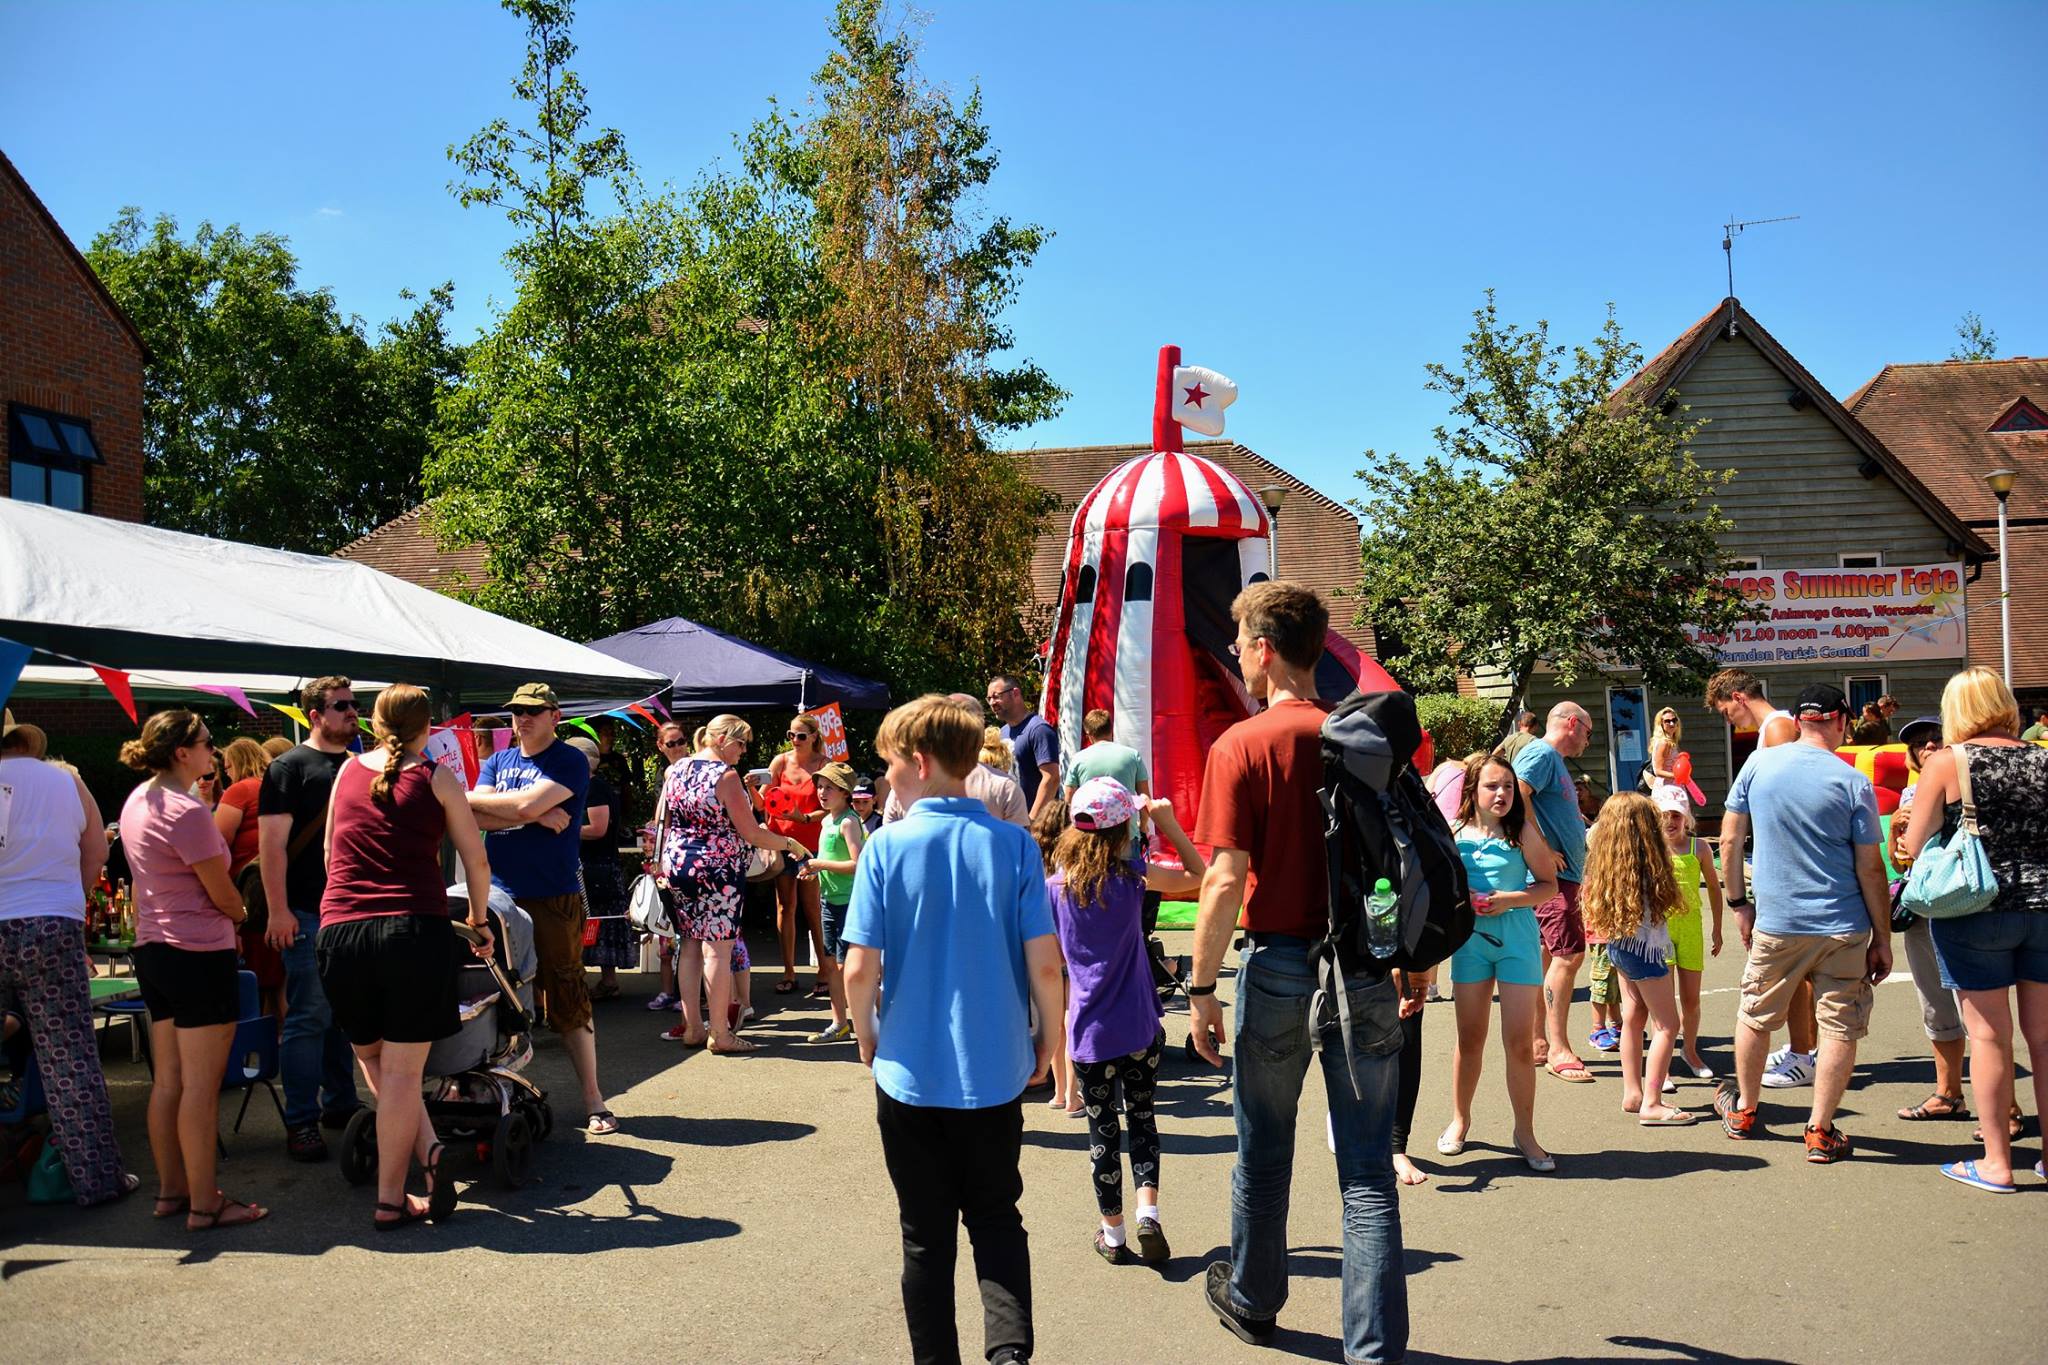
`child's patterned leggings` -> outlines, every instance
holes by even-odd
[[[1094,1174],[1094,1190],[1101,1214],[1114,1217],[1122,1213],[1122,1144],[1115,1096],[1121,1086],[1124,1115],[1128,1118],[1130,1162],[1134,1187],[1157,1189],[1159,1183],[1160,1145],[1153,1111],[1154,1095],[1164,1042],[1163,1030],[1146,1051],[1095,1063],[1075,1063],[1090,1127],[1090,1153]]]

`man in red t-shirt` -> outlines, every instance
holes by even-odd
[[[1406,1350],[1408,1315],[1392,1146],[1401,1032],[1392,974],[1356,975],[1345,980],[1352,1026],[1350,1065],[1333,1001],[1311,1020],[1316,981],[1310,947],[1328,931],[1319,734],[1326,713],[1313,682],[1328,628],[1328,611],[1312,591],[1291,583],[1266,582],[1245,589],[1231,606],[1239,630],[1233,647],[1247,690],[1266,707],[1221,735],[1208,756],[1195,841],[1215,849],[1201,890],[1190,990],[1193,1046],[1214,1065],[1227,1035],[1214,989],[1234,926],[1246,931],[1235,990],[1236,1034],[1252,1043],[1237,1051],[1233,1089],[1238,1149],[1233,1174],[1231,1259],[1207,1267],[1207,1302],[1229,1330],[1252,1345],[1268,1342],[1287,1294],[1287,1226],[1296,1113],[1317,1030],[1344,1208],[1344,1355],[1351,1361],[1401,1360]]]

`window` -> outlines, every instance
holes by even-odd
[[[2048,414],[2027,398],[2022,397],[2012,404],[1992,425],[1991,432],[1995,434],[2048,431]]]
[[[1756,571],[1762,569],[1761,556],[1731,556],[1730,563],[1732,571]]]
[[[1852,723],[1860,716],[1864,706],[1874,702],[1888,691],[1886,675],[1845,676],[1843,690],[1848,699],[1850,711],[1849,719]]]
[[[87,511],[90,467],[102,461],[88,424],[76,418],[18,406],[9,407],[8,451],[11,498],[80,512]]]
[[[1132,563],[1127,569],[1124,595],[1126,602],[1151,601],[1153,589],[1153,571],[1151,565],[1141,561]]]
[[[1075,601],[1076,608],[1085,604],[1092,607],[1096,593],[1098,574],[1095,566],[1091,564],[1084,564],[1081,570],[1077,582]]]
[[[1847,569],[1858,568],[1878,568],[1883,566],[1883,552],[1858,552],[1838,554],[1838,567]]]

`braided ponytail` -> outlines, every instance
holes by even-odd
[[[374,710],[372,726],[379,741],[387,751],[385,766],[380,774],[371,780],[370,795],[375,803],[388,806],[393,802],[392,788],[404,762],[404,749],[427,730],[431,714],[426,692],[409,684],[393,684],[379,694]]]

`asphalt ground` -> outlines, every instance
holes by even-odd
[[[274,1110],[259,1096],[221,1171],[230,1192],[274,1207],[262,1226],[199,1235],[151,1218],[147,1193],[99,1210],[23,1206],[18,1186],[0,1195],[0,1358],[9,1361],[481,1361],[846,1362],[904,1360],[894,1205],[876,1137],[871,1084],[849,1045],[806,1045],[824,1010],[770,993],[774,972],[755,972],[755,1056],[688,1054],[654,1036],[672,1017],[644,1011],[654,980],[627,973],[627,997],[598,1006],[600,1061],[622,1129],[609,1139],[584,1137],[561,1045],[545,1037],[530,1072],[567,1102],[525,1189],[501,1190],[467,1155],[458,1168],[481,1176],[450,1223],[373,1234],[370,1189],[346,1186],[334,1166],[289,1163]],[[1443,1160],[1432,1149],[1448,1110],[1451,1006],[1426,1008],[1426,1073],[1413,1145],[1432,1180],[1401,1195],[1416,1360],[1808,1361],[2039,1360],[2048,1357],[2048,1304],[2038,1271],[2048,1184],[2023,1175],[2018,1196],[1989,1196],[1938,1178],[1938,1162],[1971,1153],[1968,1122],[1903,1123],[1892,1112],[1930,1090],[1931,1065],[1910,983],[1884,984],[1841,1121],[1857,1154],[1835,1168],[1806,1165],[1799,1137],[1809,1090],[1765,1092],[1766,1140],[1730,1142],[1714,1124],[1648,1131],[1620,1112],[1615,1062],[1588,1055],[1596,1085],[1538,1079],[1537,1132],[1561,1163],[1555,1176],[1529,1174],[1512,1152],[1496,1052],[1482,1081],[1468,1153]],[[1176,1254],[1164,1269],[1105,1265],[1089,1247],[1094,1218],[1082,1125],[1031,1102],[1022,1161],[1041,1362],[1339,1360],[1339,1204],[1314,1070],[1302,1106],[1291,1224],[1293,1289],[1272,1348],[1252,1349],[1225,1333],[1203,1305],[1201,1271],[1227,1245],[1232,1134],[1228,1075],[1184,1061],[1185,1009],[1173,1011],[1160,1093],[1165,1226]],[[150,1169],[141,1116],[148,1077],[116,1038],[108,1071],[124,1148],[134,1169]],[[1703,1037],[1711,1065],[1728,1067],[1739,961],[1733,950],[1708,966]],[[966,1358],[979,1357],[980,1317],[964,1236],[959,1295]],[[1678,1101],[1706,1112],[1712,1084],[1686,1080]],[[2042,1155],[2028,1088],[2024,1165]],[[1590,1026],[1582,991],[1574,1032]]]

